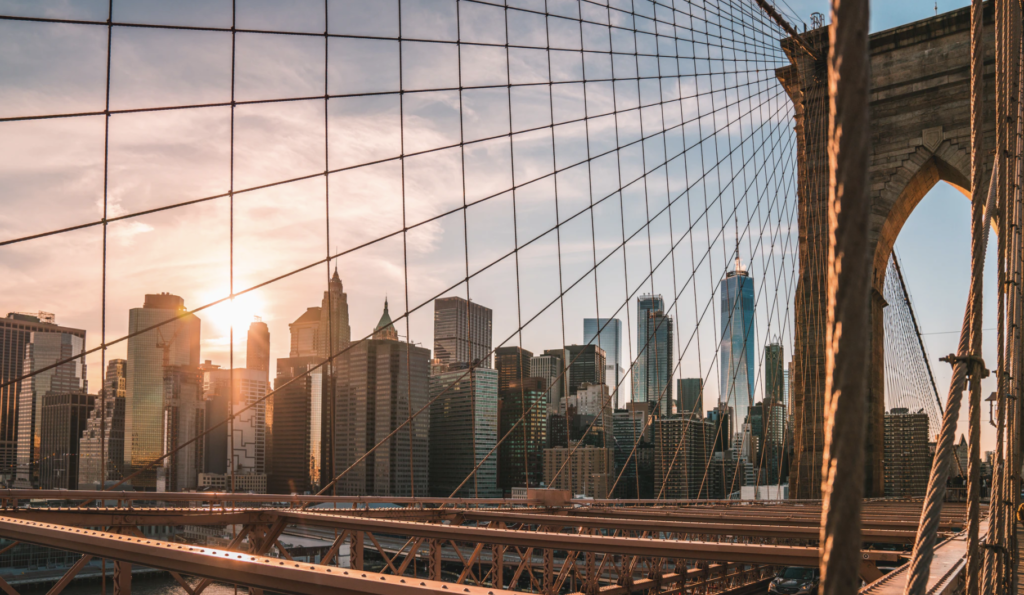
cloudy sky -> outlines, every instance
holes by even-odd
[[[763,26],[738,12],[725,14],[739,35],[724,55],[700,8],[685,7],[687,28],[674,48],[642,32],[649,22],[583,2],[583,19],[637,28],[641,34],[596,24],[580,27],[578,2],[548,0],[549,20],[529,11],[545,3],[522,0],[509,12],[478,2],[425,0],[330,0],[326,27],[335,37],[325,46],[323,1],[238,0],[237,27],[312,35],[236,33],[226,31],[114,27],[111,42],[109,140],[104,201],[104,115],[0,122],[0,241],[94,222],[103,216],[130,216],[107,226],[106,335],[109,341],[127,333],[128,309],[142,306],[144,293],[175,292],[196,308],[290,272],[309,267],[202,313],[203,358],[227,366],[234,323],[234,365],[245,363],[245,329],[255,314],[271,325],[273,358],[288,356],[288,323],[320,302],[333,253],[348,296],[353,339],[371,333],[387,297],[393,319],[415,308],[398,332],[432,348],[432,299],[437,294],[468,296],[494,310],[494,344],[520,344],[535,352],[582,341],[582,318],[618,316],[629,333],[623,364],[636,353],[635,293],[661,293],[676,321],[676,375],[708,379],[707,407],[718,397],[718,284],[737,250],[756,280],[758,348],[778,336],[791,354],[795,240],[795,145],[790,127],[791,107],[772,73],[785,60]],[[106,98],[106,26],[0,20],[0,118],[102,112]],[[0,247],[0,310],[51,312],[61,324],[87,329],[90,347],[102,337],[103,227],[95,226]],[[925,334],[958,329],[967,288],[968,203],[958,192],[940,184],[911,216],[897,244]],[[230,28],[231,2],[114,1],[115,22]],[[107,2],[0,2],[0,14],[105,22]],[[935,14],[934,2],[875,3],[871,27],[876,31]],[[927,334],[932,359],[955,349],[956,334]],[[788,0],[793,13],[808,22],[813,11],[827,12],[827,2]],[[679,56],[660,60],[606,53],[611,50]],[[99,386],[99,357],[89,358],[91,386]],[[949,370],[933,362],[940,387],[948,384]],[[123,342],[108,349],[108,357],[124,356]],[[236,105],[232,149],[232,71]],[[938,2],[940,13],[966,2]],[[198,201],[147,215],[137,213]],[[202,108],[139,111],[194,105]]]

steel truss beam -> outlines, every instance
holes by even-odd
[[[26,543],[70,551],[163,570],[197,576],[216,581],[296,595],[421,595],[425,593],[452,595],[456,592],[450,584],[425,579],[391,576],[365,571],[351,570],[252,555],[212,548],[200,547],[71,527],[0,517],[0,535]],[[463,585],[458,585],[459,595],[510,595],[515,592]]]

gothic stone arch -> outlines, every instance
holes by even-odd
[[[870,169],[872,215],[869,241],[873,251],[872,352],[870,367],[869,419],[865,465],[866,496],[884,496],[884,336],[882,291],[887,263],[896,238],[914,208],[935,184],[944,180],[970,195],[970,124],[969,9],[962,9],[871,35],[872,92],[870,102],[872,150]],[[790,472],[791,498],[820,498],[825,378],[826,269],[828,248],[828,121],[827,70],[823,61],[815,61],[787,39],[782,44],[792,64],[776,72],[795,106],[798,147],[798,213],[800,269],[795,300],[794,355],[791,368],[794,456]],[[985,48],[985,149],[994,147],[994,78],[991,6],[986,4]],[[822,57],[828,52],[828,30],[824,28],[805,33],[806,39]]]

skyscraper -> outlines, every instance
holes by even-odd
[[[543,450],[547,444],[547,418],[546,413],[547,399],[546,380],[535,377],[527,377],[520,379],[512,380],[504,391],[499,392],[500,406],[499,440],[505,437],[498,450],[498,484],[506,493],[516,487],[538,487],[543,479]]]
[[[671,382],[673,361],[673,319],[664,312],[664,301],[661,295],[640,295],[637,304],[637,337],[638,345],[636,362],[633,368],[633,401],[650,403],[651,408],[657,403],[661,415],[668,415],[672,409],[672,389]]]
[[[565,385],[568,395],[575,395],[583,385],[606,384],[606,356],[604,350],[594,344],[586,345],[570,345],[564,347],[564,359],[567,370],[566,375],[568,379]],[[611,402],[607,410],[614,411]]]
[[[212,443],[208,450],[211,454],[215,453],[223,457],[224,461],[211,461],[213,466],[207,465],[205,471],[209,473],[230,473],[233,468],[237,473],[266,474],[265,456],[266,448],[266,401],[260,401],[269,391],[267,372],[263,370],[237,368],[233,370],[210,366],[208,362],[203,368],[204,391],[208,404],[216,403],[213,409],[219,412],[210,416],[211,427],[234,412],[238,413],[234,421],[212,432],[208,436],[216,435],[221,444]],[[233,428],[233,446],[228,440],[228,428]],[[249,404],[254,406],[243,411]],[[227,461],[233,456],[233,461]]]
[[[563,386],[568,382],[562,373],[564,364],[564,350],[558,349],[556,350],[546,350],[543,354],[530,358],[530,370],[531,376],[545,378],[548,389],[548,413],[554,413],[557,409],[563,395]]]
[[[786,388],[786,380],[784,358],[784,348],[778,341],[774,341],[765,347],[764,362],[765,389],[764,400],[779,404],[785,404]]]
[[[622,327],[620,319],[596,318],[584,318],[584,343],[598,345],[606,353],[605,380],[613,396],[613,404],[616,409],[620,406],[619,392],[621,388],[620,384],[622,373],[621,361]]]
[[[23,375],[26,346],[31,340],[32,333],[63,332],[79,335],[84,339],[85,331],[61,327],[54,324],[54,314],[41,313],[35,314],[10,313],[4,318],[0,318],[0,386]],[[13,477],[16,471],[17,457],[18,396],[20,392],[21,384],[17,383],[0,388],[0,476]]]
[[[104,385],[105,396],[96,398],[96,405],[90,412],[80,440],[79,448],[80,452],[79,465],[78,488],[87,490],[102,489],[106,481],[116,481],[123,478],[124,452],[124,425],[127,370],[127,361],[122,359],[113,359],[108,361]],[[101,407],[101,401],[105,407],[105,412]],[[105,464],[100,463],[105,458]]]
[[[268,493],[281,494],[301,494],[311,490],[313,475],[319,482],[319,438],[314,452],[311,442],[311,424],[315,421],[318,429],[320,424],[319,409],[313,416],[312,403],[314,389],[319,392],[319,386],[307,371],[318,363],[316,355],[302,357],[282,358],[277,360],[277,375],[275,381],[275,393],[267,400],[266,417],[266,460]]]
[[[186,310],[183,299],[175,294],[146,294],[143,307],[131,309],[129,313],[129,333],[137,333],[152,326],[164,323],[160,326],[129,338],[127,348],[128,371],[126,385],[124,453],[124,471],[126,475],[142,469],[164,454],[164,423],[165,369],[171,366],[198,367],[200,355],[200,319]],[[132,479],[132,484],[136,489],[151,490],[156,488],[157,473],[154,465]]]
[[[290,338],[290,358],[316,356],[318,352],[318,332],[320,325],[321,307],[309,307],[295,322],[289,324]]]
[[[313,423],[314,436],[310,438],[319,444],[319,460],[321,471],[333,469],[333,457],[336,451],[334,442],[337,435],[335,430],[337,390],[335,369],[338,363],[337,357],[351,343],[351,329],[349,323],[349,314],[346,294],[336,268],[323,296],[317,333],[317,356],[322,359],[333,358],[315,372],[314,378],[319,380],[319,389],[314,394],[313,414],[319,413],[320,424],[318,429]]]
[[[198,488],[199,473],[203,471],[204,458],[200,441],[194,440],[206,430],[206,405],[203,399],[203,373],[197,366],[171,365],[163,368],[163,386],[162,453],[169,453],[156,470],[155,483],[156,490],[175,492]]]
[[[740,429],[753,402],[755,377],[754,372],[754,345],[756,338],[754,334],[754,282],[737,257],[733,271],[728,272],[720,285],[721,302],[720,403],[733,408],[735,424],[734,429]]]
[[[321,478],[322,488],[364,455],[370,453],[335,485],[337,495],[406,496],[428,496],[429,411],[424,411],[395,433],[398,426],[407,420],[410,412],[416,413],[429,402],[430,350],[400,341],[386,309],[371,339],[358,342],[336,360],[337,391],[333,467],[324,466]]]
[[[703,407],[702,400],[703,380],[700,378],[679,378],[677,382],[678,403],[677,406],[679,414],[685,416],[690,415],[694,415],[698,417],[703,417]]]
[[[80,462],[80,439],[90,413],[94,408],[95,396],[77,392],[65,393],[49,392],[43,398],[41,420],[41,448],[39,483],[40,489],[60,489],[71,490],[78,489]]]
[[[250,324],[247,337],[246,368],[252,370],[260,370],[265,372],[269,371],[270,345],[270,335],[268,325],[258,318]]]
[[[885,442],[884,475],[885,497],[920,497],[926,494],[929,479],[931,460],[928,444],[929,422],[928,415],[922,412],[912,413],[906,408],[893,408],[885,416],[884,438]],[[953,476],[957,474],[955,460],[951,467]]]
[[[654,462],[656,490],[660,491],[664,485],[664,492],[655,496],[671,499],[693,499],[701,497],[708,497],[705,472],[713,447],[715,427],[713,422],[697,418],[672,417],[654,420]]]
[[[434,357],[442,363],[450,365],[460,363],[472,364],[477,361],[481,367],[491,368],[490,356],[492,341],[492,313],[491,309],[460,297],[445,297],[434,300]]]
[[[32,488],[39,487],[39,479],[41,451],[43,400],[47,394],[76,393],[87,393],[86,367],[84,358],[80,358],[52,369],[43,371],[22,381],[18,398],[18,427],[17,476],[14,487]],[[30,373],[83,353],[85,345],[85,332],[71,329],[59,332],[32,332],[26,345],[23,362],[23,373]]]
[[[320,313],[320,320],[317,335],[317,354],[323,359],[339,353],[343,349],[348,346],[351,341],[351,329],[349,323],[349,313],[347,299],[347,294],[342,290],[344,289],[336,267],[333,275],[329,282],[328,290],[324,292]]]
[[[521,380],[531,376],[531,369],[530,365],[533,353],[518,346],[505,346],[495,349],[495,367],[499,373],[499,398],[504,390],[508,388],[513,381]]]
[[[458,363],[430,376],[430,398],[435,399],[430,406],[429,484],[431,497],[501,497],[497,484],[497,458],[493,453],[488,457],[498,440],[498,371],[481,367],[469,369],[465,363]],[[468,476],[469,478],[458,493],[453,493]],[[469,477],[477,465],[475,476]]]

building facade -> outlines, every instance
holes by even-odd
[[[499,373],[499,396],[515,381],[519,381],[531,376],[531,361],[533,357],[533,353],[518,346],[505,346],[495,349],[495,367]]]
[[[929,454],[928,440],[929,434],[929,416],[923,412],[911,413],[907,408],[892,408],[885,416],[884,471],[885,497],[922,497],[926,494],[932,460]]]
[[[703,417],[703,379],[699,378],[680,378],[677,381],[678,414],[685,416],[692,416]]]
[[[622,382],[622,364],[621,357],[622,335],[622,325],[620,320],[615,318],[584,318],[584,343],[596,345],[604,350],[606,358],[605,367],[605,381],[614,397],[613,404],[616,409],[621,406],[619,394],[625,392]]]
[[[258,318],[250,324],[247,335],[246,364],[246,369],[268,372],[270,359],[270,334],[268,325]]]
[[[317,332],[317,356],[323,360],[329,360],[314,373],[320,385],[315,409],[319,408],[319,427],[315,433],[319,441],[319,456],[320,476],[327,475],[334,466],[336,427],[337,374],[338,358],[351,343],[351,328],[349,322],[349,312],[346,294],[336,268],[322,299],[319,326]],[[385,315],[388,307],[385,301]]]
[[[356,466],[337,482],[332,492],[341,495],[405,496],[428,496],[430,409],[419,414],[397,432],[398,426],[408,420],[410,412],[417,412],[428,404],[429,395],[430,350],[397,340],[397,333],[385,308],[385,312],[375,330],[373,339],[358,342],[337,360],[337,388],[333,467],[321,475],[321,487],[350,467]]]
[[[563,387],[568,381],[563,374],[564,360],[564,350],[546,350],[545,352],[530,359],[530,372],[532,377],[545,378],[548,388],[548,414],[555,413],[564,394]]]
[[[543,455],[543,473],[546,486],[552,489],[570,490],[572,494],[601,499],[607,498],[614,478],[612,474],[614,459],[613,449],[591,446],[572,445],[544,449]]]
[[[80,464],[80,440],[90,414],[94,407],[96,396],[83,393],[48,393],[43,397],[41,421],[41,448],[39,488],[44,489],[58,489],[71,490],[78,489]]]
[[[498,447],[498,483],[504,493],[509,493],[513,487],[538,487],[543,479],[543,450],[547,444],[547,407],[546,382],[544,378],[528,377],[520,380],[513,380],[504,391],[499,391],[499,440],[505,439]]]
[[[596,345],[570,345],[564,347],[564,360],[566,368],[565,375],[568,379],[565,385],[566,396],[576,395],[580,388],[585,385],[606,384],[606,353]]]
[[[289,324],[290,340],[290,349],[289,358],[317,356],[318,351],[319,332],[321,313],[321,307],[310,307],[297,319]]]
[[[43,456],[42,445],[43,427],[42,423],[43,403],[47,394],[87,393],[86,365],[83,357],[48,370],[42,371],[22,381],[18,398],[17,455],[17,474],[14,486],[20,488],[36,488],[40,486],[40,464]],[[32,332],[25,347],[22,373],[27,374],[41,370],[63,360],[82,354],[85,348],[85,332],[69,329],[68,331],[52,332]]]
[[[728,272],[720,285],[721,328],[720,379],[720,403],[733,408],[736,422],[741,423],[746,419],[749,407],[753,404],[755,375],[754,345],[756,340],[754,333],[754,281],[737,258],[733,271]]]
[[[308,371],[320,361],[314,354],[310,356],[278,359],[274,394],[268,397],[266,411],[266,468],[268,493],[279,494],[302,494],[313,490],[314,473],[317,485],[319,481],[319,441],[315,451],[317,456],[313,456],[314,451],[311,445],[311,423],[315,419],[319,428],[319,416],[313,416],[312,403],[315,389],[319,390],[318,385]]]
[[[434,300],[434,358],[445,364],[472,364],[486,368],[491,368],[492,322],[492,310],[486,307],[460,297],[447,297]]]
[[[54,314],[40,312],[35,314],[17,313],[10,313],[4,318],[0,318],[0,478],[13,479],[17,468],[18,400],[21,388],[20,383],[3,386],[23,375],[26,349],[33,333],[65,332],[77,336],[85,337],[85,330],[61,327],[55,324]]]
[[[498,371],[487,368],[469,368],[465,363],[458,363],[430,376],[430,414],[429,485],[431,497],[501,497],[497,482],[497,458],[494,454],[488,455],[495,448],[498,438]]]
[[[701,497],[707,498],[708,485],[705,470],[708,466],[713,450],[715,428],[714,424],[698,417],[682,417],[660,418],[654,421],[654,481],[657,497],[672,499],[695,499]]]
[[[108,481],[116,482],[123,478],[125,401],[127,374],[127,361],[123,359],[113,359],[108,362],[104,384],[104,392],[96,400],[96,405],[90,412],[80,439],[79,455],[78,489],[89,490],[102,489]]]
[[[153,463],[164,454],[164,426],[165,368],[172,366],[199,367],[201,319],[186,311],[183,299],[171,294],[146,294],[143,307],[129,310],[129,333],[140,333],[129,338],[127,348],[128,373],[126,383],[126,399],[124,447],[124,471],[126,475],[142,470],[130,482],[136,490],[154,490],[157,486],[157,466]],[[155,325],[161,325],[156,328],[140,332]]]
[[[637,358],[633,368],[632,385],[633,401],[649,403],[651,407],[657,406],[659,415],[667,415],[671,413],[673,399],[671,381],[674,362],[673,353],[673,319],[664,311],[664,301],[661,295],[641,295],[637,302]]]
[[[164,371],[163,419],[162,430],[163,441],[161,454],[172,453],[162,463],[156,474],[156,491],[180,492],[198,488],[198,474],[204,471],[205,455],[202,440],[194,440],[206,430],[206,406],[203,396],[203,372],[196,367],[188,366],[168,366]]]

